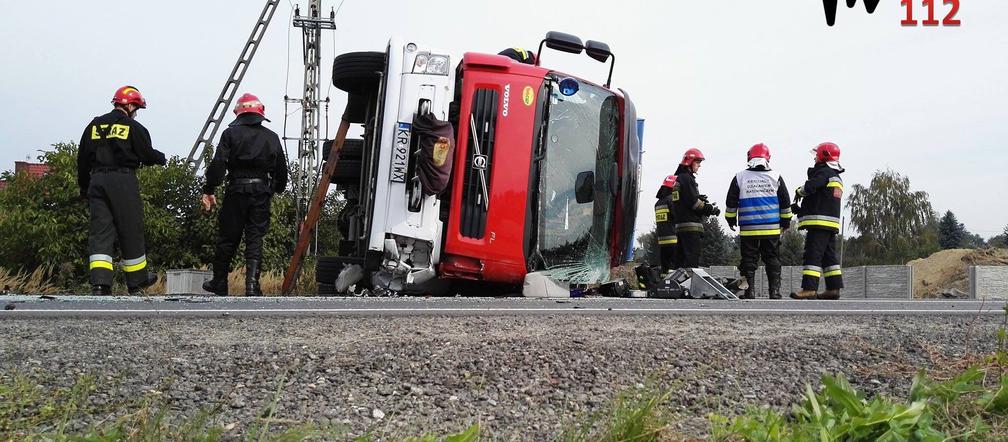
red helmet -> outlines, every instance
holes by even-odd
[[[840,157],[840,148],[835,143],[829,142],[825,142],[818,145],[814,150],[815,156],[815,162],[820,163],[835,161],[838,161]]]
[[[695,148],[691,148],[686,151],[680,164],[684,166],[689,166],[698,161],[703,161],[705,158],[703,154],[699,149]]]
[[[753,146],[748,150],[747,155],[747,160],[751,160],[755,158],[762,158],[769,161],[771,157],[769,148],[763,143],[760,143]]]
[[[670,189],[674,188],[675,185],[677,180],[677,176],[675,175],[668,175],[664,180],[662,184],[662,187],[670,188]]]
[[[265,117],[265,108],[261,101],[254,95],[249,93],[245,93],[239,98],[233,112],[237,115],[245,113],[255,113],[261,116]]]
[[[124,86],[117,89],[112,100],[113,104],[124,106],[128,104],[133,104],[140,108],[146,108],[146,104],[145,100],[139,91],[134,86]]]

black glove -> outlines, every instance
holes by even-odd
[[[737,226],[737,218],[735,217],[730,217],[726,218],[727,223],[732,231],[735,231]]]
[[[698,199],[707,203],[709,202],[707,195],[700,194],[702,195],[699,195]]]
[[[786,219],[781,219],[780,224],[780,228],[782,232],[782,233],[786,231],[790,228],[791,224],[791,220],[790,219],[784,220]]]
[[[800,216],[801,210],[801,209],[800,205],[796,202],[791,205],[791,207],[792,213],[796,216]]]
[[[721,214],[721,212],[719,208],[714,204],[707,204],[706,207],[706,214],[712,216],[717,216]]]

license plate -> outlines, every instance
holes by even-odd
[[[411,137],[411,123],[398,122],[395,135],[395,139],[392,154],[390,182],[405,183],[406,179],[408,163],[408,159]]]

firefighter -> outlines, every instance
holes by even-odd
[[[138,110],[146,108],[145,99],[135,86],[123,86],[116,91],[112,100],[114,109],[108,113],[94,118],[85,129],[80,142],[77,161],[78,169],[78,182],[81,197],[88,201],[90,211],[89,254],[90,283],[93,295],[110,295],[113,281],[114,244],[118,241],[127,288],[131,295],[137,295],[157,281],[157,276],[149,271],[145,251],[143,208],[135,169],[145,166],[166,164],[166,156],[153,148],[148,130],[134,119]]]
[[[755,299],[755,276],[760,258],[765,265],[768,284],[768,298],[773,299],[781,299],[780,289],[781,283],[781,266],[779,254],[780,234],[789,228],[792,215],[790,197],[784,181],[777,172],[772,171],[769,164],[770,158],[769,149],[764,143],[753,145],[747,152],[747,168],[736,175],[730,185],[726,200],[725,218],[731,230],[735,231],[738,225],[740,233],[741,262],[739,268],[741,274],[749,285],[741,299]]]
[[[208,212],[217,202],[215,189],[226,180],[226,190],[218,221],[219,232],[213,263],[213,278],[202,285],[204,289],[220,296],[228,296],[228,277],[233,259],[243,235],[245,240],[246,273],[245,296],[262,296],[259,284],[263,237],[268,230],[270,219],[270,205],[273,194],[282,193],[287,185],[288,173],[286,158],[279,138],[276,133],[262,125],[262,121],[269,121],[265,116],[265,107],[255,95],[247,93],[240,97],[234,111],[236,118],[223,133],[213,159],[207,168],[206,183],[203,188],[202,203]]]
[[[699,260],[702,249],[702,237],[704,230],[703,220],[708,216],[716,216],[720,214],[720,210],[713,204],[708,201],[706,196],[700,194],[696,180],[696,174],[705,158],[699,149],[691,148],[686,151],[676,173],[675,189],[672,193],[673,207],[672,211],[675,215],[677,242],[677,257],[674,268],[699,268]]]
[[[840,228],[841,200],[843,192],[843,183],[839,175],[845,171],[839,164],[840,150],[836,144],[829,142],[818,145],[813,151],[815,155],[815,165],[807,170],[808,179],[803,186],[797,188],[795,200],[800,202],[800,207],[795,211],[799,217],[799,229],[806,230],[801,291],[790,295],[796,299],[839,299],[843,286],[840,262],[836,252],[835,240]],[[821,277],[825,277],[826,290],[820,295],[816,295]]]
[[[672,196],[676,180],[676,175],[669,175],[664,180],[656,195],[657,201],[655,206],[656,235],[659,248],[660,267],[663,274],[676,268],[674,264],[676,255],[677,243],[676,229],[673,215],[671,211],[673,204]]]
[[[533,65],[535,64],[535,55],[533,52],[525,50],[526,49],[515,47],[517,48],[509,48],[502,51],[497,54],[508,57],[512,59],[521,63]]]

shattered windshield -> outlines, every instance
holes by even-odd
[[[590,84],[582,84],[577,92],[570,96],[561,95],[554,79],[549,89],[548,118],[544,140],[544,159],[540,168],[539,199],[538,252],[551,275],[558,280],[576,283],[604,283],[609,278],[611,229],[618,176],[616,154],[618,150],[619,112],[616,98],[612,92]],[[575,194],[577,177],[585,172],[594,172],[593,201],[579,203]]]

